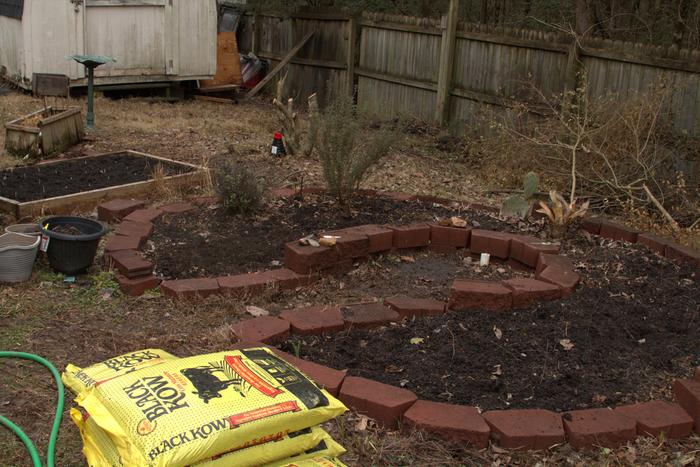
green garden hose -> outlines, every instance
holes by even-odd
[[[47,452],[47,467],[55,467],[55,450],[64,407],[64,387],[60,375],[54,366],[50,362],[43,358],[36,355],[22,352],[0,351],[0,359],[5,358],[23,359],[33,361],[39,363],[47,368],[51,373],[55,380],[58,394],[58,398],[54,421],[50,436]],[[32,463],[34,467],[42,467],[41,459],[35,445],[23,431],[23,430],[6,418],[0,415],[0,424],[6,427],[16,435],[25,445],[30,455]]]

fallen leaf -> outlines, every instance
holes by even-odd
[[[404,262],[411,263],[415,263],[415,258],[411,256],[400,256],[400,260]]]
[[[365,340],[361,340],[359,343],[359,345],[362,349],[363,348],[367,347],[368,343],[369,342]]]
[[[246,306],[246,312],[255,317],[267,316],[270,314],[269,311],[265,310],[265,309],[254,306]]]
[[[494,366],[494,370],[491,375],[500,376],[504,373],[503,372],[500,364]]]
[[[573,349],[574,347],[574,343],[569,339],[561,339],[559,342],[559,344],[563,347],[565,351],[569,351]]]
[[[368,425],[368,421],[369,421],[368,417],[362,416],[360,416],[360,417],[356,423],[354,428],[356,432],[361,432],[366,430]]]
[[[593,398],[593,402],[598,403],[602,403],[606,401],[607,400],[607,396],[599,394],[595,394]]]
[[[419,337],[415,337],[410,339],[410,343],[414,345],[419,345],[423,343],[424,341],[424,339]]]
[[[455,216],[454,216],[450,218],[451,225],[454,227],[462,228],[466,228],[467,224],[467,221],[459,217]]]
[[[494,325],[493,327],[493,331],[497,339],[501,339],[503,334],[501,329],[500,329]]]

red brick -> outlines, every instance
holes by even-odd
[[[700,251],[674,243],[669,243],[665,253],[666,257],[679,262],[693,264],[700,267]]]
[[[410,224],[412,225],[398,226],[386,226],[393,231],[393,247],[401,249],[425,247],[430,244],[430,227],[426,224]]]
[[[498,282],[494,282],[462,279],[458,279],[453,282],[448,303],[448,308],[457,311],[462,311],[479,309],[488,310],[503,310],[511,308],[512,304],[512,293],[510,289]]]
[[[221,277],[217,279],[220,289],[223,294],[240,297],[249,294],[259,294],[263,292],[267,289],[277,288],[282,290],[291,289],[311,283],[315,278],[311,276],[305,276],[297,274],[288,269],[277,269],[273,270],[228,276]]]
[[[510,258],[518,261],[530,267],[535,268],[538,263],[540,254],[558,254],[560,250],[560,244],[545,241],[534,237],[524,236],[513,236],[511,243]]]
[[[365,225],[354,227],[350,229],[345,229],[358,232],[367,236],[369,241],[368,250],[368,254],[380,253],[393,249],[393,241],[394,231],[388,228],[370,224],[371,225]]]
[[[567,270],[574,270],[574,266],[572,261],[567,257],[561,255],[555,254],[542,254],[538,259],[536,267],[536,273],[542,272],[546,267],[551,266],[556,267],[560,269]]]
[[[605,238],[632,243],[636,243],[638,237],[639,231],[630,227],[606,220],[602,220],[599,235]]]
[[[484,412],[483,417],[492,430],[492,436],[501,447],[509,449],[521,449],[544,450],[566,441],[561,416],[553,412],[539,409],[523,409],[521,410],[499,410]]]
[[[337,251],[333,248],[323,247],[302,246],[296,241],[285,244],[284,263],[287,268],[299,274],[309,274],[335,267],[338,261]]]
[[[118,270],[123,275],[130,279],[151,275],[153,271],[153,263],[145,259],[135,250],[122,250],[113,252],[108,255],[110,265]]]
[[[397,201],[409,201],[416,200],[416,196],[407,193],[388,191],[384,191],[377,194],[393,199]]]
[[[700,381],[679,379],[674,381],[673,386],[675,397],[678,403],[694,421],[695,429],[696,434],[700,434]]]
[[[339,261],[348,260],[365,257],[369,255],[369,240],[368,236],[356,230],[350,229],[345,229],[324,233],[324,235],[329,235],[339,237],[336,241],[335,248],[337,252]]]
[[[492,256],[498,258],[505,259],[509,259],[512,235],[501,232],[477,229],[473,229],[471,233],[470,250],[473,253],[488,253]]]
[[[586,217],[581,222],[581,229],[585,230],[594,235],[599,235],[601,227],[602,219],[597,217]]]
[[[446,303],[436,300],[428,298],[414,298],[403,295],[398,295],[385,299],[384,304],[397,312],[401,319],[406,318],[441,315],[445,312]]]
[[[693,420],[679,405],[669,403],[662,401],[653,401],[649,402],[623,406],[613,409],[617,412],[635,421],[638,435],[671,438],[682,438],[690,435],[693,427]]]
[[[115,199],[101,204],[98,207],[98,219],[109,222],[120,220],[134,211],[143,207],[145,202],[138,200]]]
[[[124,220],[130,221],[141,222],[153,222],[164,213],[160,209],[152,208],[146,208],[134,211],[125,217],[124,216]]]
[[[141,238],[137,236],[126,236],[112,235],[107,241],[105,245],[105,252],[109,253],[124,250],[135,250],[139,249],[142,243]]]
[[[348,376],[344,381],[339,394],[339,399],[353,409],[376,420],[381,426],[391,429],[397,429],[399,418],[416,402],[417,398],[414,393],[408,390],[388,385],[364,378]]]
[[[281,351],[275,348],[272,348],[273,351],[289,363],[293,365],[313,381],[320,387],[328,392],[335,397],[337,397],[343,382],[347,374],[347,370],[338,370],[299,358]]]
[[[535,278],[539,280],[553,284],[561,288],[563,297],[567,297],[571,295],[580,281],[580,276],[572,270],[566,269],[562,269],[556,266],[548,266],[541,273],[536,273]]]
[[[170,214],[178,214],[194,210],[196,208],[193,204],[186,202],[177,202],[166,205],[162,206],[161,205],[160,209],[163,213]]]
[[[274,197],[279,198],[290,198],[296,195],[297,191],[295,189],[291,188],[276,188],[278,189],[274,189],[270,190],[270,194]]]
[[[115,231],[115,235],[139,237],[142,243],[153,234],[154,226],[151,222],[145,222],[123,221],[118,226]]]
[[[342,330],[345,325],[344,319],[340,308],[335,306],[317,306],[283,311],[280,315],[280,317],[290,322],[292,332],[296,334],[309,335],[314,335]]]
[[[134,279],[130,279],[120,274],[117,274],[117,281],[119,284],[121,290],[124,294],[132,296],[141,296],[148,290],[157,288],[161,281],[153,275],[146,276]]]
[[[490,429],[479,413],[477,409],[473,407],[419,400],[404,413],[402,420],[405,426],[419,429],[439,436],[446,439],[462,443],[467,443],[473,447],[480,449],[487,448],[490,436]]]
[[[664,256],[666,252],[667,245],[672,242],[670,241],[648,233],[643,233],[638,236],[638,243],[645,245],[649,249],[654,252],[658,253],[659,255]]]
[[[347,306],[342,308],[342,311],[346,327],[365,328],[377,327],[391,323],[400,321],[400,317],[397,312],[379,303],[369,303]]]
[[[232,325],[232,330],[240,340],[268,343],[280,342],[286,339],[290,333],[290,326],[289,322],[280,318],[272,316],[264,316],[241,321]]]
[[[185,279],[165,281],[161,284],[161,290],[164,296],[172,298],[187,299],[204,298],[219,293],[220,289],[216,279],[204,278],[198,279]]]
[[[535,303],[560,299],[562,295],[562,290],[559,286],[545,282],[530,278],[516,278],[503,281],[503,284],[512,291],[512,303],[514,308],[525,308]]]
[[[569,443],[575,449],[586,447],[604,447],[613,448],[634,440],[636,436],[636,424],[634,420],[607,408],[599,408],[573,411],[563,415],[565,429]]]
[[[447,227],[434,224],[430,224],[430,238],[431,246],[439,246],[455,248],[464,248],[468,247],[470,240],[471,229],[463,228]]]

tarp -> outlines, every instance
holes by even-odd
[[[0,16],[5,16],[13,18],[21,19],[23,11],[24,0],[0,0]]]

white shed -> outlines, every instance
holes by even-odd
[[[86,86],[86,75],[83,67],[64,57],[79,54],[107,55],[115,59],[116,63],[99,67],[95,74],[95,85],[106,85],[193,80],[212,78],[216,72],[217,0],[0,0],[0,73],[24,87],[30,89],[33,73],[54,73],[70,76],[71,86]]]

